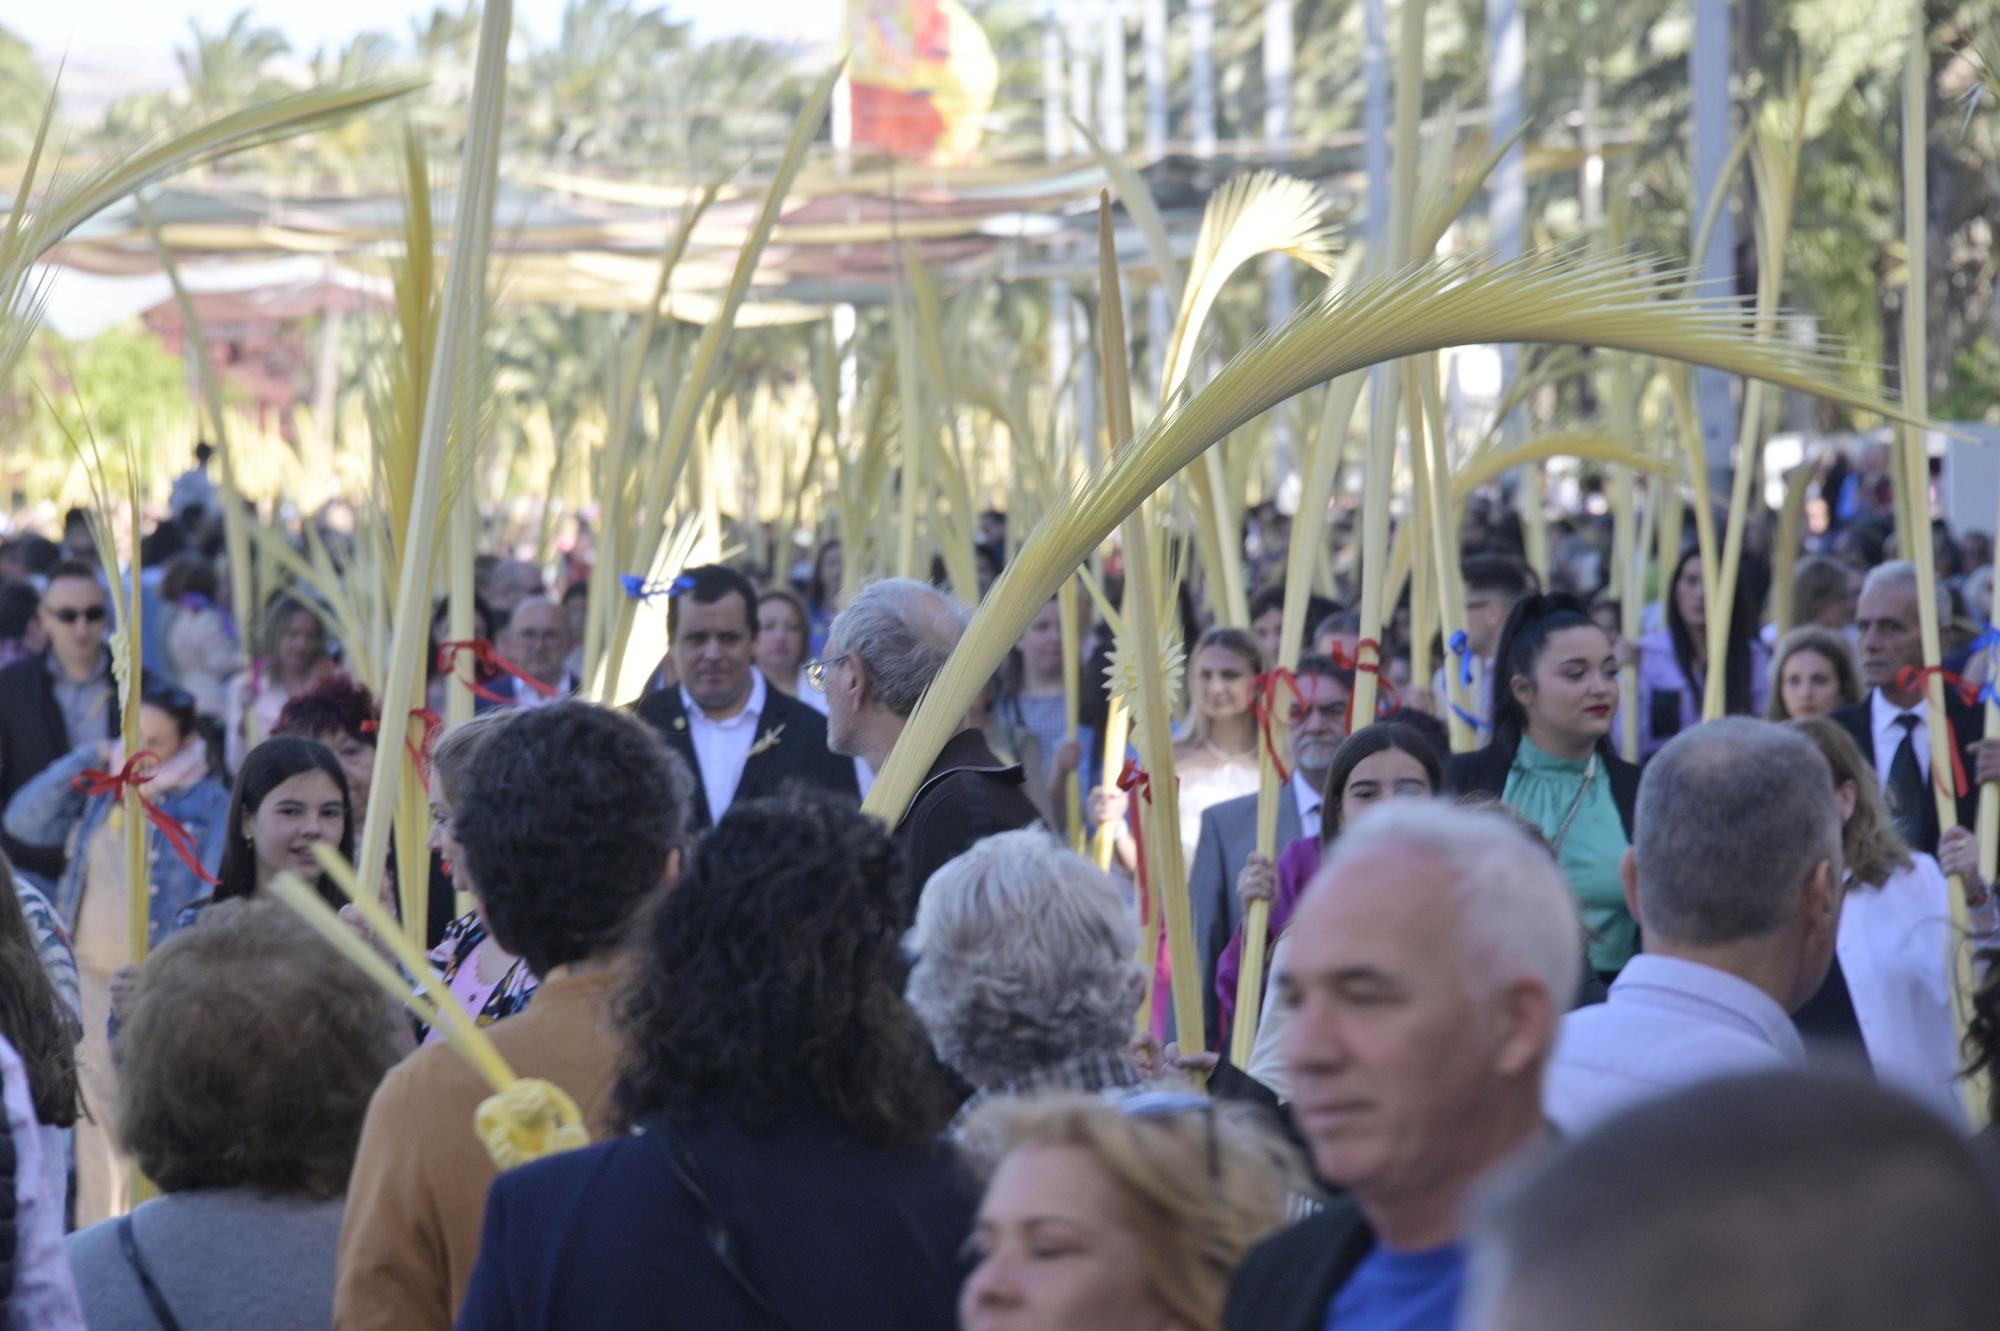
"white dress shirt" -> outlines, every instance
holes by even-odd
[[[512,687],[515,705],[524,708],[536,708],[567,700],[577,691],[577,680],[566,670],[555,686],[554,694],[545,694],[519,677],[510,676],[508,682]]]
[[[731,718],[717,721],[706,716],[683,685],[680,694],[712,823],[719,821],[734,798],[753,745],[767,698],[767,685],[760,671],[751,669],[752,687],[744,707]]]
[[[1902,709],[1889,702],[1878,688],[1870,692],[1870,714],[1875,766],[1881,783],[1886,787],[1891,767],[1905,732],[1897,718],[1910,714],[1917,718],[1917,724],[1911,734],[1920,775],[1928,782],[1930,777],[1931,751],[1926,718],[1927,708],[1921,700],[1914,708]]]
[[[1299,819],[1301,836],[1318,839],[1322,831],[1322,815],[1323,799],[1321,790],[1305,779],[1302,772],[1295,769],[1291,774],[1290,785]]]
[[[1914,854],[1912,867],[1894,874],[1880,887],[1851,885],[1845,896],[1837,937],[1837,952],[1870,1062],[1880,1080],[1907,1092],[1965,1131],[1970,1125],[1957,1079],[1960,1064],[1957,1023],[1953,1013],[1947,947],[1951,934],[1948,881],[1931,855]],[[1992,938],[2000,913],[1990,897],[1986,905],[1971,915],[1972,938],[1966,946],[1977,946]]]
[[[1630,1105],[1718,1077],[1805,1064],[1805,1047],[1788,1014],[1769,995],[1743,979],[1706,965],[1661,955],[1642,954],[1633,958],[1611,987],[1606,1003],[1578,1009],[1565,1016],[1560,1038],[1545,1078],[1544,1099],[1546,1116],[1568,1134],[1577,1134]]]

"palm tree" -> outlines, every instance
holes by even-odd
[[[0,160],[25,156],[31,147],[51,90],[28,44],[6,28],[0,28]]]
[[[272,94],[274,81],[264,70],[270,60],[290,52],[290,43],[276,28],[254,26],[250,9],[238,11],[220,33],[209,33],[198,20],[190,19],[193,47],[175,50],[189,102],[199,110],[232,111]]]

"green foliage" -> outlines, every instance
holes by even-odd
[[[1954,358],[1947,387],[1932,403],[1934,414],[1941,420],[2000,424],[2000,345],[1992,336],[1982,336],[1969,347],[1959,350]]]
[[[49,85],[25,41],[0,26],[0,160],[11,161],[25,157],[33,144],[35,132],[49,95]]]
[[[10,441],[19,442],[29,469],[66,468],[70,456],[67,440],[94,434],[102,446],[111,483],[122,490],[124,445],[128,440],[140,463],[142,479],[157,476],[163,439],[186,435],[192,404],[184,364],[146,327],[134,321],[76,342],[46,330],[36,333],[28,357],[43,368],[30,376],[46,393],[13,398],[10,404],[17,418],[8,428]]]

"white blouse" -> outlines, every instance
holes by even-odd
[[[1851,886],[1845,895],[1837,938],[1837,952],[1871,1063],[1880,1080],[1915,1097],[1964,1129],[1970,1125],[1958,1075],[1961,1063],[1957,1022],[1953,1012],[1949,883],[1933,857],[1917,852],[1910,867],[1891,876],[1881,887]],[[1975,946],[1991,941],[2000,928],[2000,909],[1991,898],[1971,916],[1972,938],[1958,945]]]

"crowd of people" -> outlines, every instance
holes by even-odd
[[[345,905],[318,853],[361,848],[381,713],[324,606],[288,587],[236,625],[214,497],[195,486],[136,554],[145,607],[137,753],[126,753],[109,637],[115,610],[84,521],[0,544],[0,1084],[0,1288],[8,1327],[383,1331],[643,1326],[941,1331],[1694,1331],[1699,1328],[1961,1331],[2000,1319],[2000,1147],[1989,1129],[2000,1042],[2000,916],[1971,828],[2000,756],[1973,701],[2000,653],[1979,535],[1934,531],[1953,685],[1942,715],[1926,702],[1917,570],[1892,549],[1880,494],[1850,475],[1828,476],[1778,624],[1761,520],[1714,660],[1698,550],[1667,560],[1632,641],[1600,588],[1604,524],[1588,508],[1557,525],[1546,579],[1525,558],[1516,514],[1482,498],[1465,529],[1466,624],[1450,641],[1413,642],[1406,604],[1370,650],[1341,580],[1314,600],[1273,730],[1284,759],[1275,854],[1258,851],[1261,704],[1285,647],[1281,588],[1260,588],[1239,625],[1182,596],[1187,669],[1174,750],[1186,884],[1146,883],[1139,802],[1105,774],[1107,629],[1050,601],[890,826],[859,803],[967,630],[971,609],[936,580],[844,581],[837,540],[776,571],[707,564],[681,572],[663,606],[669,647],[645,695],[610,707],[579,699],[585,569],[479,559],[475,716],[421,746],[432,831],[426,893],[385,872],[390,901],[422,899],[433,974],[408,978],[471,1013],[511,1069],[573,1098],[592,1144],[502,1171],[471,1126],[490,1089],[481,1072],[310,929],[272,890],[289,873]],[[1174,975],[1160,898],[1186,890],[1199,975]],[[148,882],[128,882],[126,787],[145,802]],[[1259,577],[1281,558],[1285,524],[1261,509],[1245,556]],[[1250,958],[1266,963],[1251,1048],[1230,1047]],[[1177,1029],[1171,992],[1200,992],[1204,1030]],[[454,667],[435,650],[425,702],[442,713]],[[1359,670],[1381,675],[1376,716],[1352,714]],[[1005,566],[1005,517],[988,515],[982,565]],[[1702,719],[1710,672],[1721,671],[1727,716]],[[132,900],[143,892],[147,953],[135,967]],[[1963,968],[1976,986],[1969,1029],[1954,1007]],[[1453,706],[1480,742],[1451,752]],[[1944,730],[1952,771],[1933,771],[1932,727]]]

